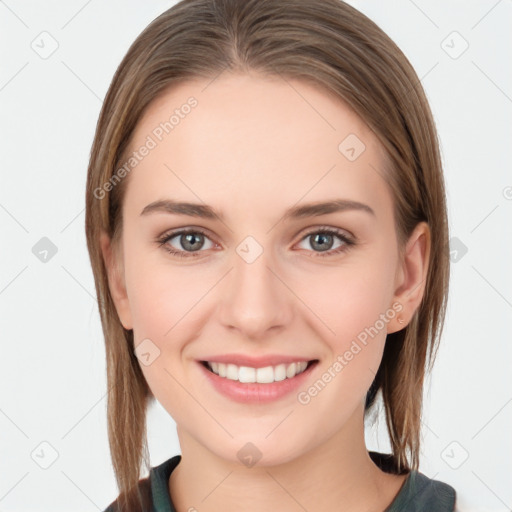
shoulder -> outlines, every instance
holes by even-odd
[[[138,490],[142,499],[143,507],[144,510],[152,510],[151,485],[150,479],[151,478],[147,477],[140,480],[138,484]],[[119,512],[119,503],[120,495],[103,511],[106,512]]]
[[[159,509],[163,506],[166,510],[169,509],[173,510],[168,490],[168,480],[172,471],[177,465],[181,459],[181,455],[176,455],[156,466],[151,468],[149,476],[139,480],[135,493],[140,493],[144,511],[151,511],[155,509]],[[119,502],[120,496],[119,496],[102,512],[119,512]]]
[[[412,471],[406,480],[401,490],[391,505],[386,512],[429,512],[433,510],[437,512],[452,512],[455,510],[456,494],[455,489],[447,483],[430,478],[418,471]]]
[[[455,512],[456,493],[453,487],[444,482],[430,478],[418,471],[411,471],[405,480],[400,490],[391,504],[384,512]],[[386,454],[370,450],[369,454],[371,458],[383,471],[398,474],[397,464],[392,454]]]

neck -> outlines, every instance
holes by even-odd
[[[172,473],[169,482],[169,489],[176,512],[186,512],[196,510],[203,512],[223,510],[243,510],[247,512],[258,512],[275,509],[285,512],[312,510],[355,512],[364,511],[382,511],[392,502],[406,477],[384,473],[371,460],[364,441],[364,423],[362,411],[358,408],[342,429],[324,443],[313,448],[286,462],[277,465],[245,467],[217,456],[185,432],[178,430],[182,456],[181,461]]]

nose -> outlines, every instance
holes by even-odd
[[[225,328],[237,330],[242,337],[255,340],[267,337],[270,330],[279,331],[291,322],[293,307],[293,294],[277,271],[275,263],[270,256],[270,251],[264,251],[253,261],[246,259],[242,252],[233,254],[233,267],[223,285],[221,302],[218,310],[221,321]]]

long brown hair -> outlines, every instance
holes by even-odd
[[[105,98],[96,129],[88,168],[86,198],[86,236],[94,277],[106,347],[108,394],[108,433],[112,460],[120,495],[118,501],[122,510],[141,510],[141,498],[137,486],[143,461],[150,470],[146,436],[146,409],[153,396],[144,378],[134,351],[132,331],[124,329],[117,314],[109,289],[106,269],[99,243],[100,231],[107,232],[116,250],[122,231],[121,207],[129,175],[108,188],[123,161],[136,125],[151,101],[178,81],[198,78],[213,79],[224,71],[242,73],[249,70],[307,81],[345,101],[371,128],[384,148],[387,161],[386,177],[394,198],[396,229],[401,250],[419,221],[427,221],[431,232],[431,251],[423,299],[410,322],[404,329],[388,335],[381,365],[367,396],[365,412],[370,410],[378,393],[382,396],[393,456],[399,471],[418,469],[424,373],[431,370],[444,324],[449,278],[448,231],[444,181],[435,124],[420,80],[406,57],[388,36],[366,16],[340,0],[182,0],[154,20],[133,43],[118,68]]]

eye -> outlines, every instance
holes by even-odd
[[[201,251],[200,249],[204,247],[205,239],[209,240],[205,232],[196,228],[197,229],[190,229],[177,231],[165,234],[157,240],[160,246],[170,253],[179,257],[197,257]],[[177,244],[182,247],[174,248],[170,243],[173,239],[177,239]],[[209,249],[213,247],[205,247]]]
[[[335,255],[347,251],[351,246],[355,245],[355,241],[350,237],[340,230],[328,227],[321,227],[306,234],[300,242],[311,240],[309,243],[313,250],[313,258],[318,256],[322,257]],[[337,248],[332,249],[335,237],[342,242]]]
[[[203,230],[196,228],[192,228],[166,233],[157,239],[158,245],[162,247],[171,254],[178,257],[196,257],[200,256],[201,249],[211,249],[214,245]],[[311,240],[310,245],[313,249],[313,257],[321,257],[332,256],[346,251],[352,246],[356,244],[355,240],[340,230],[328,227],[321,227],[307,233],[302,239],[301,243],[309,239]],[[332,247],[336,238],[342,243],[334,249]],[[211,245],[205,248],[205,240],[209,241]],[[172,246],[171,242],[176,239],[174,243],[181,247]]]

